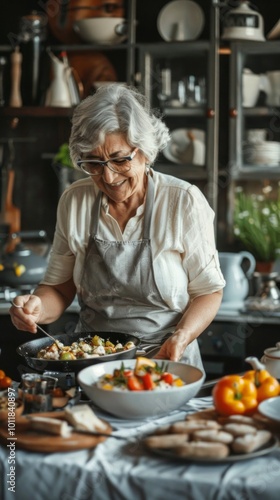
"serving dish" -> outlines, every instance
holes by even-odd
[[[189,0],[173,0],[163,7],[159,13],[157,20],[157,29],[162,38],[166,41],[182,41],[193,40],[199,37],[203,29],[205,21],[203,10],[201,8],[196,2]]]
[[[264,416],[277,422],[280,422],[280,396],[270,398],[260,403],[258,407],[258,411]]]
[[[78,374],[78,382],[85,393],[94,405],[114,416],[126,419],[156,418],[160,416],[166,415],[179,408],[196,395],[201,387],[205,377],[204,373],[200,369],[188,364],[166,360],[152,360],[161,365],[161,363],[167,364],[166,371],[178,376],[185,382],[185,385],[168,389],[162,389],[146,391],[118,391],[101,389],[97,386],[97,382],[104,374],[113,374],[114,370],[121,368],[121,362],[128,369],[134,369],[137,360],[125,360],[119,361],[113,361],[87,367]]]
[[[269,421],[260,418],[259,414],[254,414],[250,417],[252,422],[246,427],[254,426],[258,432],[269,432],[267,442],[251,451],[239,450],[234,451],[232,440],[227,442],[229,449],[229,454],[226,456],[220,453],[213,454],[206,456],[202,456],[202,452],[186,456],[188,454],[181,455],[176,448],[182,446],[184,441],[188,444],[199,440],[201,444],[216,444],[226,442],[221,440],[209,437],[193,437],[192,433],[199,429],[208,429],[202,432],[211,433],[211,429],[215,429],[217,424],[219,425],[218,429],[226,434],[230,432],[225,425],[234,422],[234,417],[237,417],[235,432],[242,424],[239,419],[243,417],[239,415],[228,417],[223,417],[216,411],[214,407],[209,408],[197,411],[176,422],[174,419],[171,424],[166,425],[159,427],[150,434],[146,434],[140,442],[144,449],[147,451],[172,461],[187,462],[212,463],[222,463],[243,461],[268,454],[279,447],[279,442],[277,433],[271,426]],[[175,437],[179,435],[180,439],[180,445],[172,444],[168,447],[163,445],[164,440],[168,434]],[[184,431],[174,427],[183,423],[193,425],[192,430]],[[248,438],[248,434],[244,435],[244,430],[237,434],[233,433],[233,440],[237,439],[239,437],[244,437],[246,447],[246,438]],[[157,447],[155,441],[151,442],[150,437],[155,437],[160,440]],[[194,425],[197,421],[197,427]]]
[[[79,332],[81,333],[59,334],[53,336],[65,345],[69,345],[81,338],[98,334],[106,340],[108,339],[115,343],[120,342],[124,344],[129,341],[133,342],[135,347],[125,351],[92,358],[84,358],[76,360],[48,360],[36,357],[39,350],[52,344],[51,340],[47,338],[39,338],[25,343],[17,347],[17,353],[24,358],[28,366],[37,371],[68,372],[78,373],[79,371],[88,366],[99,363],[121,359],[128,359],[135,357],[137,349],[140,345],[140,340],[136,337],[129,334],[118,332]]]

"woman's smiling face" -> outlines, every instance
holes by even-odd
[[[130,163],[131,167],[129,171],[122,173],[113,172],[108,166],[105,166],[102,174],[92,177],[94,182],[102,192],[108,196],[111,200],[117,203],[123,202],[134,196],[141,196],[145,190],[146,181],[145,168],[145,159],[138,149],[136,154]],[[114,133],[106,136],[104,144],[94,149],[91,153],[86,155],[87,159],[103,160],[107,160],[118,157],[129,156],[135,148],[128,145],[125,137],[122,134]]]

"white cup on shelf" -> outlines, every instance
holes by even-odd
[[[244,69],[242,76],[242,103],[243,107],[248,108],[254,107],[257,103],[260,91],[262,90],[262,75],[255,74],[248,69]]]

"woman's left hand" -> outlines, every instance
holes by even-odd
[[[164,343],[155,357],[154,355],[154,359],[169,359],[172,361],[180,361],[188,344],[188,341],[186,336],[186,332],[182,331],[175,331]]]

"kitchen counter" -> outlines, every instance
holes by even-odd
[[[5,500],[50,500],[121,500],[181,500],[185,498],[192,500],[204,499],[211,500],[237,500],[241,499],[252,500],[278,500],[280,488],[280,448],[274,449],[270,454],[236,462],[210,463],[178,462],[152,454],[144,449],[139,442],[139,436],[154,431],[157,426],[177,420],[182,420],[187,413],[203,409],[212,405],[212,397],[195,398],[178,411],[156,421],[137,422],[108,418],[114,429],[113,434],[130,438],[128,442],[110,438],[93,449],[72,452],[47,454],[17,450],[15,440],[15,467],[16,485],[15,492],[9,491],[7,481],[9,470],[9,452],[5,445],[0,447],[0,462],[1,478],[0,499]]]

